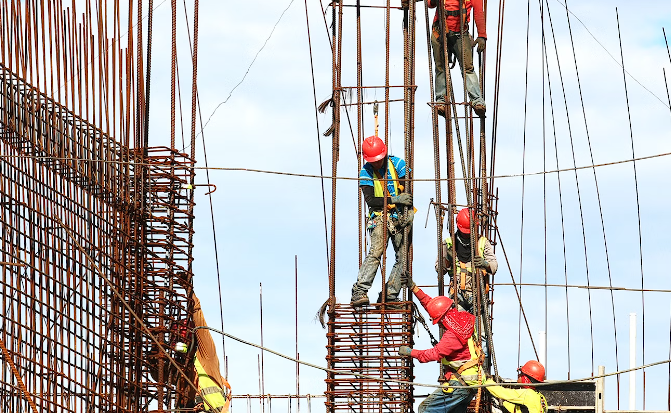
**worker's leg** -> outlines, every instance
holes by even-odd
[[[448,38],[448,46],[454,47],[455,54],[459,63],[460,68],[464,75],[467,90],[470,100],[473,105],[485,105],[484,99],[483,99],[477,75],[474,70],[473,62],[472,41],[470,34],[466,33],[462,36],[455,33],[450,35]],[[463,36],[463,45],[465,48],[462,56],[462,38]]]
[[[397,301],[399,293],[402,287],[402,275],[404,270],[403,265],[403,254],[407,252],[407,245],[410,244],[405,242],[405,237],[403,236],[404,230],[403,228],[399,228],[396,234],[392,236],[392,242],[395,252],[395,263],[391,271],[389,279],[387,283],[387,301]],[[408,237],[411,237],[411,231],[408,232]]]
[[[442,44],[437,37],[439,31],[438,24],[436,21],[433,26],[433,30],[431,34],[431,45],[434,58],[435,80],[434,91],[435,89],[435,101],[445,101],[446,87],[444,53],[442,49]]]
[[[455,389],[445,389],[448,390],[438,389],[429,395],[420,405],[418,409],[418,413],[465,413],[467,409],[468,405],[474,394],[471,389],[459,388]],[[451,385],[460,386],[459,382],[453,380],[448,383]]]
[[[383,239],[383,222],[382,217],[376,217],[369,221],[369,227],[375,225],[370,234],[370,248],[359,270],[357,280],[352,289],[352,301],[366,295],[368,290],[371,288],[373,282],[378,268],[380,264],[380,259],[387,244],[387,240]]]

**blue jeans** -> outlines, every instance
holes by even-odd
[[[368,227],[374,226],[370,232],[370,248],[359,270],[357,280],[352,289],[352,297],[356,298],[367,294],[367,292],[371,287],[380,264],[383,252],[387,247],[389,238],[391,238],[395,253],[395,262],[386,285],[386,301],[396,301],[401,287],[401,275],[403,270],[401,261],[402,253],[406,246],[403,235],[403,228],[397,228],[396,234],[392,235],[387,228],[387,240],[383,239],[383,219],[380,215],[368,220]]]
[[[464,55],[465,61],[462,61],[462,41],[460,33],[448,32],[447,37],[447,50],[455,55],[465,76],[467,93],[473,105],[486,105],[482,96],[477,74],[474,71],[472,45],[473,41],[469,33],[464,33],[465,37],[464,41],[466,48]],[[431,37],[431,42],[435,65],[435,100],[441,102],[445,100],[446,88],[445,63],[441,40],[435,36],[440,32],[435,22],[433,27],[433,31]]]
[[[449,393],[441,389],[437,389],[426,398],[419,406],[418,413],[466,413],[468,405],[474,395],[474,391],[471,389],[457,388],[459,389],[449,389]],[[450,380],[448,384],[457,386],[461,384],[455,380]]]

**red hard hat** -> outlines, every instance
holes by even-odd
[[[535,360],[531,360],[527,362],[522,366],[518,370],[518,372],[535,380],[539,382],[543,382],[545,378],[545,369],[542,364]]]
[[[456,218],[456,223],[458,230],[464,234],[470,234],[470,218],[468,208],[464,208],[459,211]]]
[[[426,307],[427,311],[432,319],[434,325],[438,323],[447,312],[453,304],[453,300],[448,297],[444,296],[438,296],[433,298],[428,302]]]
[[[366,162],[374,162],[379,160],[383,158],[387,155],[387,148],[383,141],[377,136],[369,136],[363,141],[362,145],[363,157]]]

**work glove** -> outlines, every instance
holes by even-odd
[[[485,50],[486,46],[486,41],[487,39],[483,37],[479,37],[475,40],[474,45],[475,47],[477,44],[477,51],[478,53],[482,53]]]
[[[411,354],[412,348],[411,348],[407,346],[400,346],[398,354],[401,356],[410,356]]]
[[[480,268],[489,269],[489,263],[482,257],[476,256],[472,261],[472,263],[475,267]]]
[[[392,197],[391,199],[393,204],[412,206],[413,201],[412,199],[412,195],[408,193],[401,193],[400,195]]]
[[[408,288],[412,290],[416,285],[412,279],[410,278],[409,273],[405,272],[405,273],[401,275],[400,281],[402,286],[404,285],[408,287]]]
[[[401,227],[406,227],[412,224],[414,217],[414,210],[409,208],[405,217],[401,217],[402,223],[401,222]]]

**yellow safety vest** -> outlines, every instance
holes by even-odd
[[[383,182],[381,176],[377,171],[373,171],[374,175],[373,179],[374,189],[374,197],[384,197],[386,192],[384,189],[383,183],[385,186],[387,182]],[[390,173],[394,187],[395,195],[399,195],[399,188],[398,177],[397,172],[392,162],[387,161],[388,165],[388,169]]]
[[[482,236],[478,241],[477,251],[480,257],[484,257],[484,252],[487,239],[486,237]],[[448,249],[452,247],[452,240],[450,236],[446,237],[444,242],[446,243]],[[471,270],[470,265],[465,266],[469,270]]]
[[[472,335],[467,341],[470,355],[470,360],[449,360],[442,358],[440,362],[459,374],[468,385],[480,384],[484,375],[480,375],[480,379],[478,376],[480,370],[481,358],[484,356],[479,346],[477,347]]]
[[[198,378],[199,395],[208,402],[203,404],[206,411],[213,411],[217,413],[226,413],[227,401],[226,394],[219,386],[205,371],[198,359],[196,357],[195,362],[195,366]],[[211,410],[209,404],[214,408]]]

